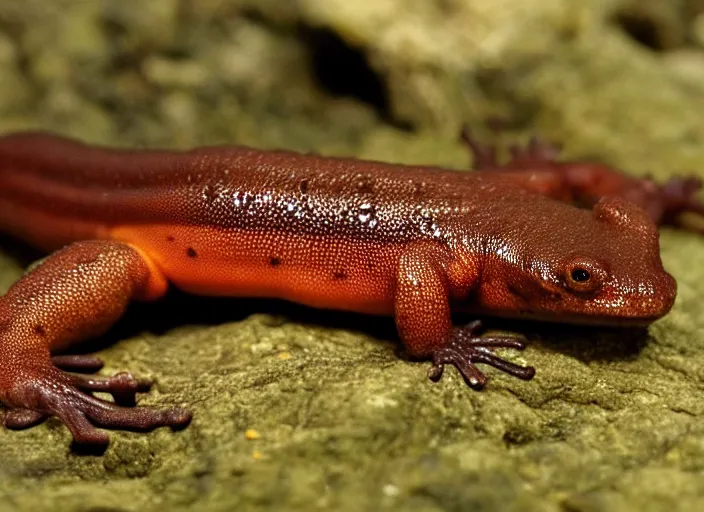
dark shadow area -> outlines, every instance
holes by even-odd
[[[319,86],[332,96],[352,98],[372,106],[383,120],[401,129],[409,130],[411,127],[392,118],[388,91],[384,80],[372,67],[363,51],[348,44],[333,31],[322,28],[315,28],[299,24],[298,31],[299,36],[309,51],[312,71]]]
[[[164,299],[153,303],[133,303],[123,318],[102,338],[76,348],[84,353],[87,349],[96,351],[107,344],[111,344],[145,331],[162,334],[180,326],[193,325],[213,326],[229,322],[241,321],[254,314],[267,314],[281,318],[281,322],[287,321],[363,333],[375,339],[397,343],[397,355],[407,358],[398,337],[393,319],[331,310],[322,310],[274,299],[262,299],[207,297],[192,296],[173,289]],[[487,330],[497,330],[524,335],[529,340],[527,345],[567,355],[585,363],[603,361],[627,361],[636,359],[647,344],[649,337],[646,328],[621,328],[594,326],[584,326],[486,317],[482,319]],[[458,326],[468,323],[476,318],[457,314],[453,321]]]
[[[570,356],[584,363],[604,361],[628,361],[636,359],[645,347],[650,339],[647,328],[627,327],[582,326],[556,323],[498,319],[487,319],[486,324],[487,328],[523,334],[528,338],[530,346],[539,347],[546,351],[556,352]]]
[[[629,37],[640,45],[651,50],[659,52],[668,49],[668,45],[659,28],[656,20],[642,12],[637,12],[628,10],[624,10],[615,14],[612,19],[613,23],[622,29]]]
[[[0,234],[0,250],[15,260],[25,268],[31,264],[46,256],[47,254],[5,234]]]
[[[171,290],[164,299],[149,303],[133,303],[120,321],[101,340],[90,343],[91,349],[98,350],[107,343],[113,343],[125,338],[135,336],[142,332],[146,331],[156,334],[163,334],[175,328],[188,325],[214,326],[230,322],[241,321],[254,314],[267,314],[275,317],[274,324],[288,321],[337,329],[362,332],[381,340],[394,340],[396,335],[395,326],[391,317],[379,317],[329,310],[315,309],[281,300],[269,299],[206,297],[189,295],[178,290]],[[79,348],[84,352],[89,345],[84,344]]]
[[[82,444],[76,443],[72,441],[69,448],[71,453],[78,456],[92,456],[99,457],[104,455],[109,445],[107,444],[98,445],[86,444]]]

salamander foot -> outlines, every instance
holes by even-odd
[[[442,376],[445,364],[452,364],[457,368],[469,386],[475,389],[480,389],[484,387],[488,378],[476,367],[475,363],[487,364],[523,380],[529,380],[535,375],[535,369],[531,367],[522,367],[499,357],[493,353],[492,348],[514,348],[520,350],[525,349],[525,339],[521,336],[501,336],[479,337],[479,333],[482,329],[481,321],[475,321],[462,328],[454,329],[452,338],[445,346],[435,351],[433,355],[433,365],[427,374],[432,381],[438,381]]]
[[[149,407],[134,407],[136,394],[150,390],[151,382],[144,379],[137,379],[125,371],[109,377],[94,376],[63,372],[60,367],[86,372],[98,370],[102,364],[98,359],[84,356],[57,356],[51,360],[55,363],[16,370],[11,368],[3,369],[4,382],[9,384],[0,390],[0,400],[6,407],[4,422],[6,427],[12,429],[22,429],[34,426],[50,416],[56,416],[66,425],[73,437],[74,445],[106,446],[109,441],[108,434],[95,428],[147,431],[163,426],[179,429],[187,426],[191,419],[191,413],[181,408],[158,409]],[[92,396],[95,391],[112,394],[115,403]]]
[[[473,160],[473,169],[477,170],[498,169],[533,169],[548,166],[556,162],[562,150],[560,145],[535,136],[530,139],[527,145],[515,144],[508,146],[510,158],[506,163],[500,163],[498,157],[498,149],[496,145],[484,144],[479,141],[467,126],[463,126],[460,135],[460,140],[469,150]]]
[[[698,177],[690,176],[672,178],[664,184],[658,190],[663,212],[661,223],[674,225],[696,232],[703,233],[702,229],[684,226],[681,221],[680,215],[684,213],[693,213],[704,217],[704,204],[697,197],[703,185],[702,180]]]

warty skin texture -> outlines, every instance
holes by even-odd
[[[107,437],[90,426],[145,429],[160,425],[184,426],[191,417],[182,410],[159,411],[108,404],[78,390],[106,389],[132,396],[144,387],[134,379],[71,382],[56,365],[94,367],[88,359],[51,360],[51,353],[106,330],[120,315],[130,300],[153,300],[163,295],[169,284],[195,294],[276,297],[317,307],[395,316],[401,341],[413,357],[435,360],[434,377],[439,377],[444,362],[456,365],[471,385],[483,386],[485,378],[471,363],[486,362],[522,378],[532,378],[533,369],[517,367],[491,354],[490,346],[523,347],[519,340],[503,338],[484,340],[475,336],[476,326],[466,331],[452,327],[451,311],[595,324],[647,324],[669,312],[675,297],[676,283],[661,265],[656,226],[644,210],[614,196],[599,200],[592,210],[581,210],[536,193],[534,179],[524,186],[525,173],[507,172],[470,173],[231,147],[205,148],[187,152],[119,151],[97,148],[46,134],[19,134],[0,139],[0,229],[47,251],[63,248],[19,281],[0,302],[0,400],[10,410],[5,423],[18,429],[53,414],[65,421],[77,442],[105,444]],[[93,297],[78,305],[78,297]]]

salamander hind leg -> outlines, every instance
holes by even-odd
[[[576,203],[584,207],[591,207],[604,197],[621,197],[643,208],[657,225],[669,225],[703,235],[704,202],[698,197],[704,183],[699,176],[693,175],[676,176],[663,183],[658,183],[648,176],[639,177],[594,161],[558,161],[561,146],[533,137],[526,146],[514,145],[509,146],[510,159],[500,164],[496,146],[481,144],[468,128],[464,126],[459,139],[471,152],[474,170],[485,172],[499,173],[521,188],[565,202]]]
[[[182,427],[190,422],[190,413],[177,408],[159,410],[145,407],[134,407],[136,393],[149,390],[149,381],[136,379],[127,372],[108,377],[87,375],[100,369],[103,362],[90,356],[51,356],[52,351],[65,348],[74,343],[102,333],[121,316],[130,300],[154,298],[164,292],[164,281],[139,252],[128,245],[117,242],[92,241],[76,243],[54,254],[16,283],[0,301],[0,401],[5,407],[5,425],[11,429],[27,428],[40,422],[48,416],[56,416],[67,426],[76,444],[105,445],[108,441],[108,435],[95,427],[143,431],[161,426]],[[114,402],[95,398],[94,391],[112,394]]]
[[[561,146],[533,136],[527,145],[513,144],[509,148],[510,159],[505,163],[500,163],[498,157],[498,148],[494,145],[482,144],[471,131],[468,126],[463,126],[460,135],[460,141],[468,148],[473,160],[473,169],[478,170],[490,169],[495,170],[500,169],[504,170],[511,169],[532,169],[549,166],[556,162],[561,150]]]
[[[400,337],[411,356],[434,361],[429,373],[431,380],[437,381],[442,375],[445,363],[454,365],[471,388],[480,389],[486,384],[487,379],[483,372],[476,367],[476,363],[487,364],[521,379],[530,380],[536,371],[531,367],[523,367],[502,359],[492,352],[493,347],[524,349],[524,341],[521,337],[509,336],[480,337],[481,323],[474,322],[464,327],[454,328],[451,321],[450,294],[450,279],[447,274],[449,256],[443,248],[426,244],[411,246],[401,258],[397,278],[395,300],[395,318]]]

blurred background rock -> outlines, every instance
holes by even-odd
[[[109,371],[124,369],[160,376],[160,384],[147,403],[193,403],[197,420],[185,433],[117,434],[104,458],[78,457],[67,453],[68,435],[57,421],[23,433],[0,432],[0,509],[87,510],[257,510],[564,510],[704,510],[704,390],[704,321],[701,314],[703,242],[695,236],[665,231],[662,258],[681,284],[676,310],[650,330],[654,335],[645,346],[613,335],[531,325],[533,345],[521,358],[539,367],[536,381],[523,384],[495,374],[488,391],[473,394],[451,375],[435,386],[424,381],[425,366],[397,360],[391,325],[380,333],[356,330],[364,319],[343,317],[320,327],[320,313],[268,306],[242,311],[243,302],[205,302],[215,317],[185,316],[161,329],[148,321],[152,316],[173,317],[173,302],[140,310],[123,341],[105,352]],[[488,141],[487,120],[501,119],[509,130],[498,138],[507,143],[538,133],[565,145],[566,157],[598,159],[640,174],[704,173],[704,1],[691,0],[0,0],[0,132],[43,128],[110,146],[184,148],[206,144],[234,143],[395,161],[467,167],[469,158],[456,140],[461,124],[470,123]],[[23,262],[6,242],[0,280],[6,288],[20,274]],[[247,428],[259,428],[260,440],[243,435]],[[196,299],[187,310],[203,307]]]

